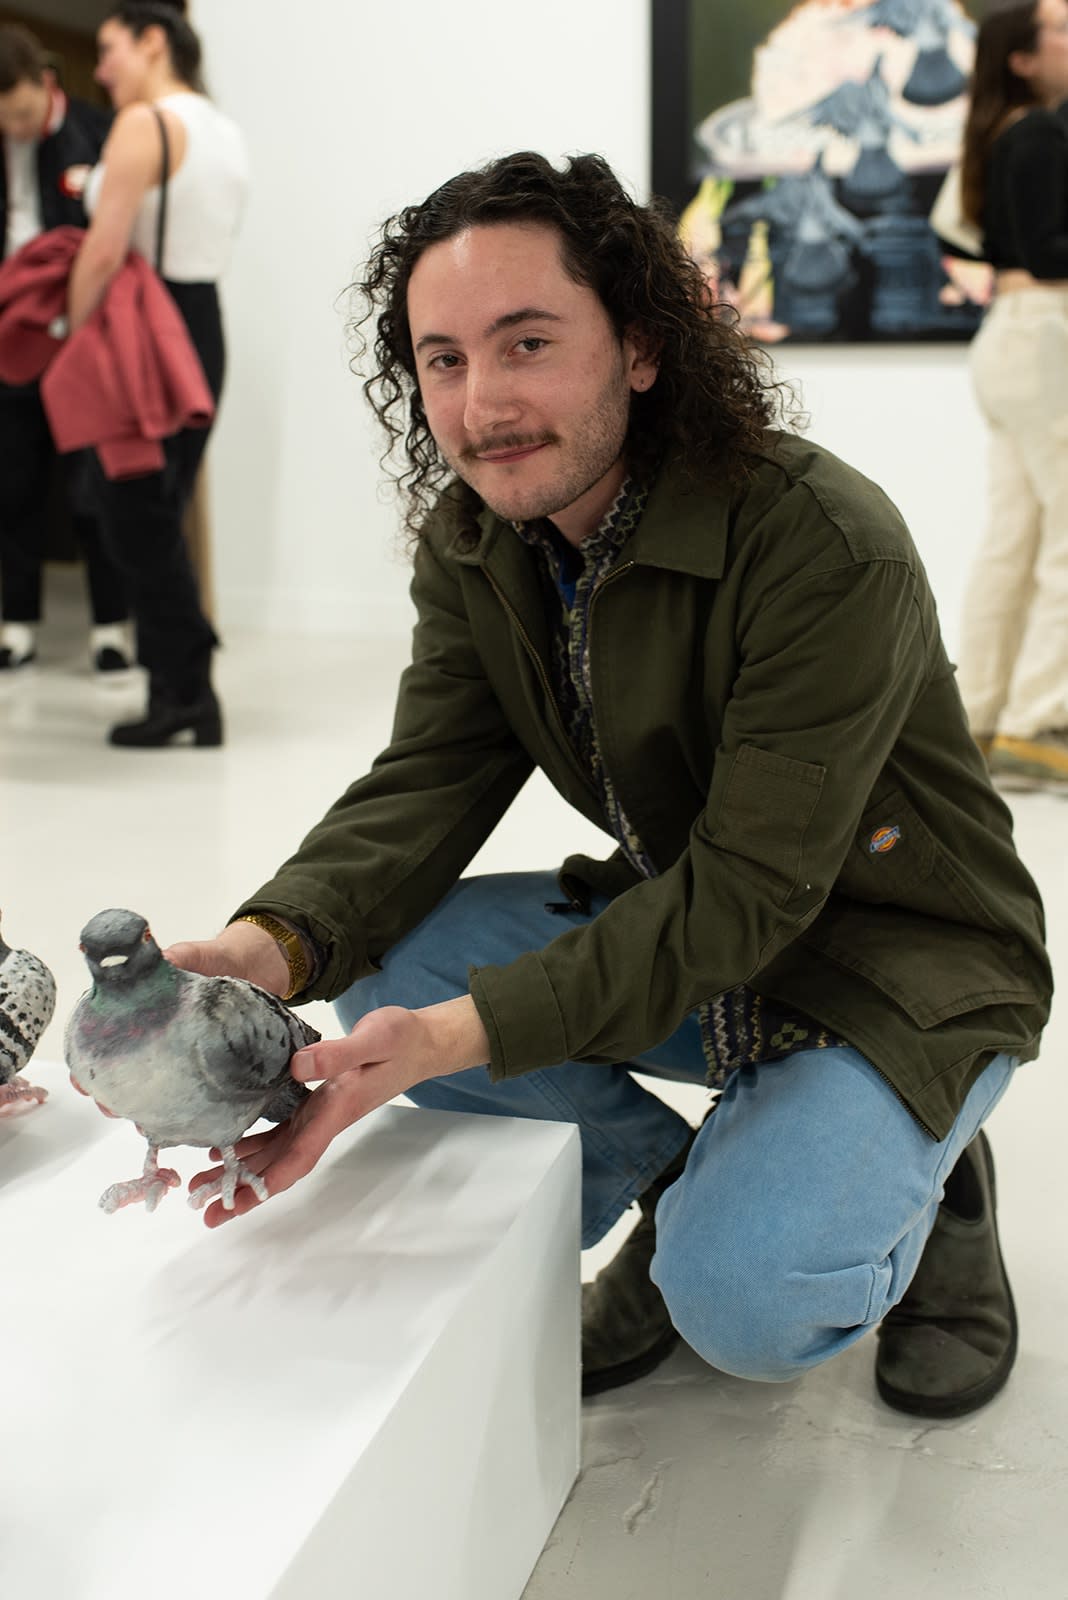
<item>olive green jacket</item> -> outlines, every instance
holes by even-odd
[[[1032,1058],[1050,1005],[1051,983],[1039,896],[1012,843],[1010,814],[992,788],[965,721],[923,569],[899,513],[877,487],[815,444],[773,433],[764,459],[743,489],[691,485],[670,467],[659,475],[640,523],[595,594],[590,621],[592,688],[599,745],[616,794],[659,875],[642,881],[618,854],[606,863],[575,857],[564,866],[565,886],[591,886],[615,896],[600,916],[506,965],[471,970],[470,989],[491,1041],[495,1080],[573,1059],[621,1063],[661,1041],[700,1003],[743,982],[823,1023],[863,1051],[933,1137],[944,1138],[967,1090],[997,1049]],[[418,617],[389,747],[308,835],[297,853],[240,910],[269,910],[304,928],[329,957],[304,999],[336,997],[433,908],[463,871],[537,765],[578,812],[604,827],[596,791],[571,749],[551,689],[549,624],[534,551],[486,509],[464,539],[447,496],[424,530],[411,585]]]

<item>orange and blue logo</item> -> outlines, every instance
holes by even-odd
[[[885,854],[894,848],[903,835],[900,825],[895,824],[881,827],[874,832],[869,843],[869,852],[875,854]]]

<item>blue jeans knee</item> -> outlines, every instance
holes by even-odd
[[[680,1250],[662,1206],[657,1215],[657,1248],[650,1274],[663,1295],[672,1322],[683,1338],[709,1365],[732,1376],[763,1382],[790,1381],[859,1338],[882,1317],[892,1276],[890,1262],[879,1265],[864,1263],[833,1272],[805,1272],[768,1252],[763,1255],[749,1248],[743,1257],[731,1250],[729,1241],[704,1240],[696,1263],[690,1238]]]

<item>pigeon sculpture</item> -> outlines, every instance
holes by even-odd
[[[97,913],[81,932],[81,945],[93,982],[71,1013],[65,1037],[66,1060],[74,1086],[92,1098],[106,1115],[132,1120],[149,1145],[141,1178],[114,1184],[99,1199],[108,1213],[139,1200],[152,1212],[166,1192],[180,1183],[178,1172],[158,1166],[159,1149],[184,1144],[220,1148],[224,1171],[214,1183],[198,1186],[189,1199],[198,1208],[220,1195],[225,1208],[233,1209],[237,1186],[244,1182],[263,1200],[268,1196],[263,1180],[237,1159],[234,1147],[244,1132],[261,1117],[277,1123],[289,1118],[309,1092],[288,1071],[292,1054],[322,1037],[274,996],[246,980],[193,974],[166,962],[144,918],[130,910],[112,909]]]
[[[35,1107],[47,1098],[47,1091],[30,1084],[20,1076],[53,1014],[56,995],[55,979],[46,965],[27,950],[10,948],[0,934],[0,1116]]]

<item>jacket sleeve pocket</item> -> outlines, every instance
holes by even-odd
[[[716,847],[732,855],[743,870],[754,869],[761,878],[772,881],[772,900],[784,908],[799,889],[803,892],[809,888],[803,877],[805,835],[819,799],[826,772],[825,767],[767,751],[751,744],[740,745],[730,764],[713,840]]]
[[[864,903],[909,905],[922,910],[929,909],[916,894],[934,870],[937,853],[936,842],[913,808],[899,791],[894,791],[872,805],[863,813],[835,886],[836,891]]]

